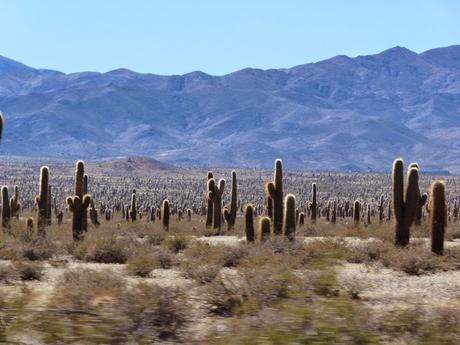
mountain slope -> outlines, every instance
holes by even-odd
[[[180,76],[164,76],[137,73],[123,69],[101,74],[92,72],[65,74],[55,71],[34,69],[0,56],[0,108],[6,115],[5,139],[0,148],[3,154],[68,158],[101,158],[134,155],[146,155],[162,161],[181,164],[261,167],[271,167],[274,158],[282,158],[288,167],[303,169],[358,169],[387,170],[396,156],[419,161],[425,169],[447,169],[460,174],[460,46],[450,46],[418,54],[399,46],[375,55],[352,58],[343,56],[286,69],[273,70],[245,69],[220,77],[194,72]]]

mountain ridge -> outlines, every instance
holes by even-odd
[[[3,154],[75,159],[97,159],[122,156],[145,155],[172,164],[208,166],[271,167],[274,158],[282,158],[291,168],[311,170],[387,170],[393,158],[401,156],[409,160],[415,160],[428,169],[460,173],[460,44],[448,47],[431,49],[419,54],[402,47],[393,47],[378,54],[353,57],[338,55],[329,59],[281,69],[263,69],[246,68],[221,76],[215,76],[199,71],[169,76],[140,73],[121,68],[103,73],[85,72],[67,74],[57,71],[33,68],[0,56],[0,108],[6,116],[5,138],[0,149]]]

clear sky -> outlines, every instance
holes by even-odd
[[[269,68],[289,67],[308,62],[313,62],[340,54],[352,56],[376,53],[397,45],[419,52],[436,47],[460,44],[460,0],[278,0],[44,0],[0,0],[0,54],[34,67],[55,69],[65,72],[73,72],[90,70],[103,72],[122,67],[137,71],[161,74],[181,74],[196,70],[219,75],[246,67]]]

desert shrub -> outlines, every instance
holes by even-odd
[[[163,230],[161,230],[155,229],[147,234],[146,237],[146,241],[148,244],[155,245],[161,245],[164,241],[166,238],[167,234],[168,233]]]
[[[418,275],[426,273],[432,273],[441,270],[445,270],[449,269],[449,264],[444,257],[437,256],[431,253],[430,249],[423,244],[419,245],[411,245],[407,248],[389,247],[381,253],[381,261],[384,266],[404,272],[411,275]]]
[[[102,236],[85,236],[84,240],[77,244],[73,252],[76,258],[82,260],[89,262],[108,263],[113,263],[124,264],[130,255],[132,248],[132,243],[125,240],[118,240],[112,236],[106,237]]]
[[[22,256],[29,260],[43,260],[50,259],[57,251],[56,244],[45,238],[37,238],[32,241],[27,243],[22,250]]]
[[[182,234],[175,234],[177,235],[173,235],[166,238],[165,243],[166,247],[170,250],[175,253],[182,251],[188,247],[191,241],[190,237],[186,235]]]
[[[177,339],[189,319],[187,315],[188,305],[186,295],[179,289],[168,287],[163,287],[141,283],[126,293],[122,301],[122,309],[124,313],[130,320],[130,324],[126,327],[136,340],[142,340],[142,343],[153,343],[157,339]]]
[[[216,253],[216,261],[222,264],[223,267],[237,267],[240,263],[242,259],[246,257],[249,253],[249,248],[246,246],[216,246],[213,248]]]
[[[124,280],[109,270],[100,271],[86,270],[68,270],[56,285],[54,293],[48,304],[34,321],[33,326],[38,331],[45,343],[123,344],[128,343],[156,343],[156,339],[166,339],[180,336],[179,332],[186,323],[187,304],[183,293],[178,290],[167,288],[162,288],[154,285],[140,284],[130,288]]]
[[[148,276],[151,271],[158,268],[169,269],[176,261],[174,255],[170,252],[161,248],[159,249],[148,248],[138,251],[129,258],[127,262],[127,270],[129,274],[144,277]]]
[[[15,237],[9,236],[3,240],[0,246],[0,259],[17,260],[26,259],[34,261],[35,260],[45,260],[50,258],[58,252],[58,249],[55,243],[46,238],[34,236],[25,240],[19,236]]]
[[[36,280],[41,280],[43,273],[44,268],[43,267],[39,262],[27,261],[18,261],[13,263],[14,267],[14,268],[17,272],[17,273],[21,280],[25,281]]]
[[[355,263],[366,263],[366,264],[377,261],[380,259],[382,252],[387,250],[389,244],[379,241],[368,241],[370,242],[361,243],[354,245],[352,245],[347,248],[346,259],[348,262]]]
[[[269,265],[259,268],[242,267],[235,273],[222,273],[208,285],[204,295],[204,299],[209,308],[210,312],[216,314],[223,316],[231,316],[237,313],[247,313],[252,314],[262,308],[271,305],[280,300],[296,294],[302,285],[302,280],[294,274],[285,270],[280,266],[270,266]]]
[[[195,261],[184,261],[181,265],[181,269],[185,277],[189,279],[193,279],[201,284],[206,284],[214,280],[217,276],[221,268],[221,266],[214,264],[199,264]]]
[[[12,265],[1,265],[0,268],[0,283],[5,284],[11,284],[15,281],[19,280],[20,276],[18,270]]]

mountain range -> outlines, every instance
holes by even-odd
[[[422,170],[442,170],[460,174],[460,45],[429,50],[419,54],[402,47],[395,47],[374,55],[351,57],[340,55],[323,61],[282,69],[265,70],[248,68],[221,76],[214,76],[198,71],[182,75],[167,76],[137,73],[126,69],[119,69],[105,73],[87,72],[67,74],[52,70],[36,69],[0,56],[0,109],[5,115],[5,127],[0,151],[1,155],[70,159],[102,159],[135,155],[149,156],[166,163],[192,166],[251,167],[265,168],[273,166],[273,159],[282,158],[287,169],[318,170],[387,171],[396,157],[419,162]]]

